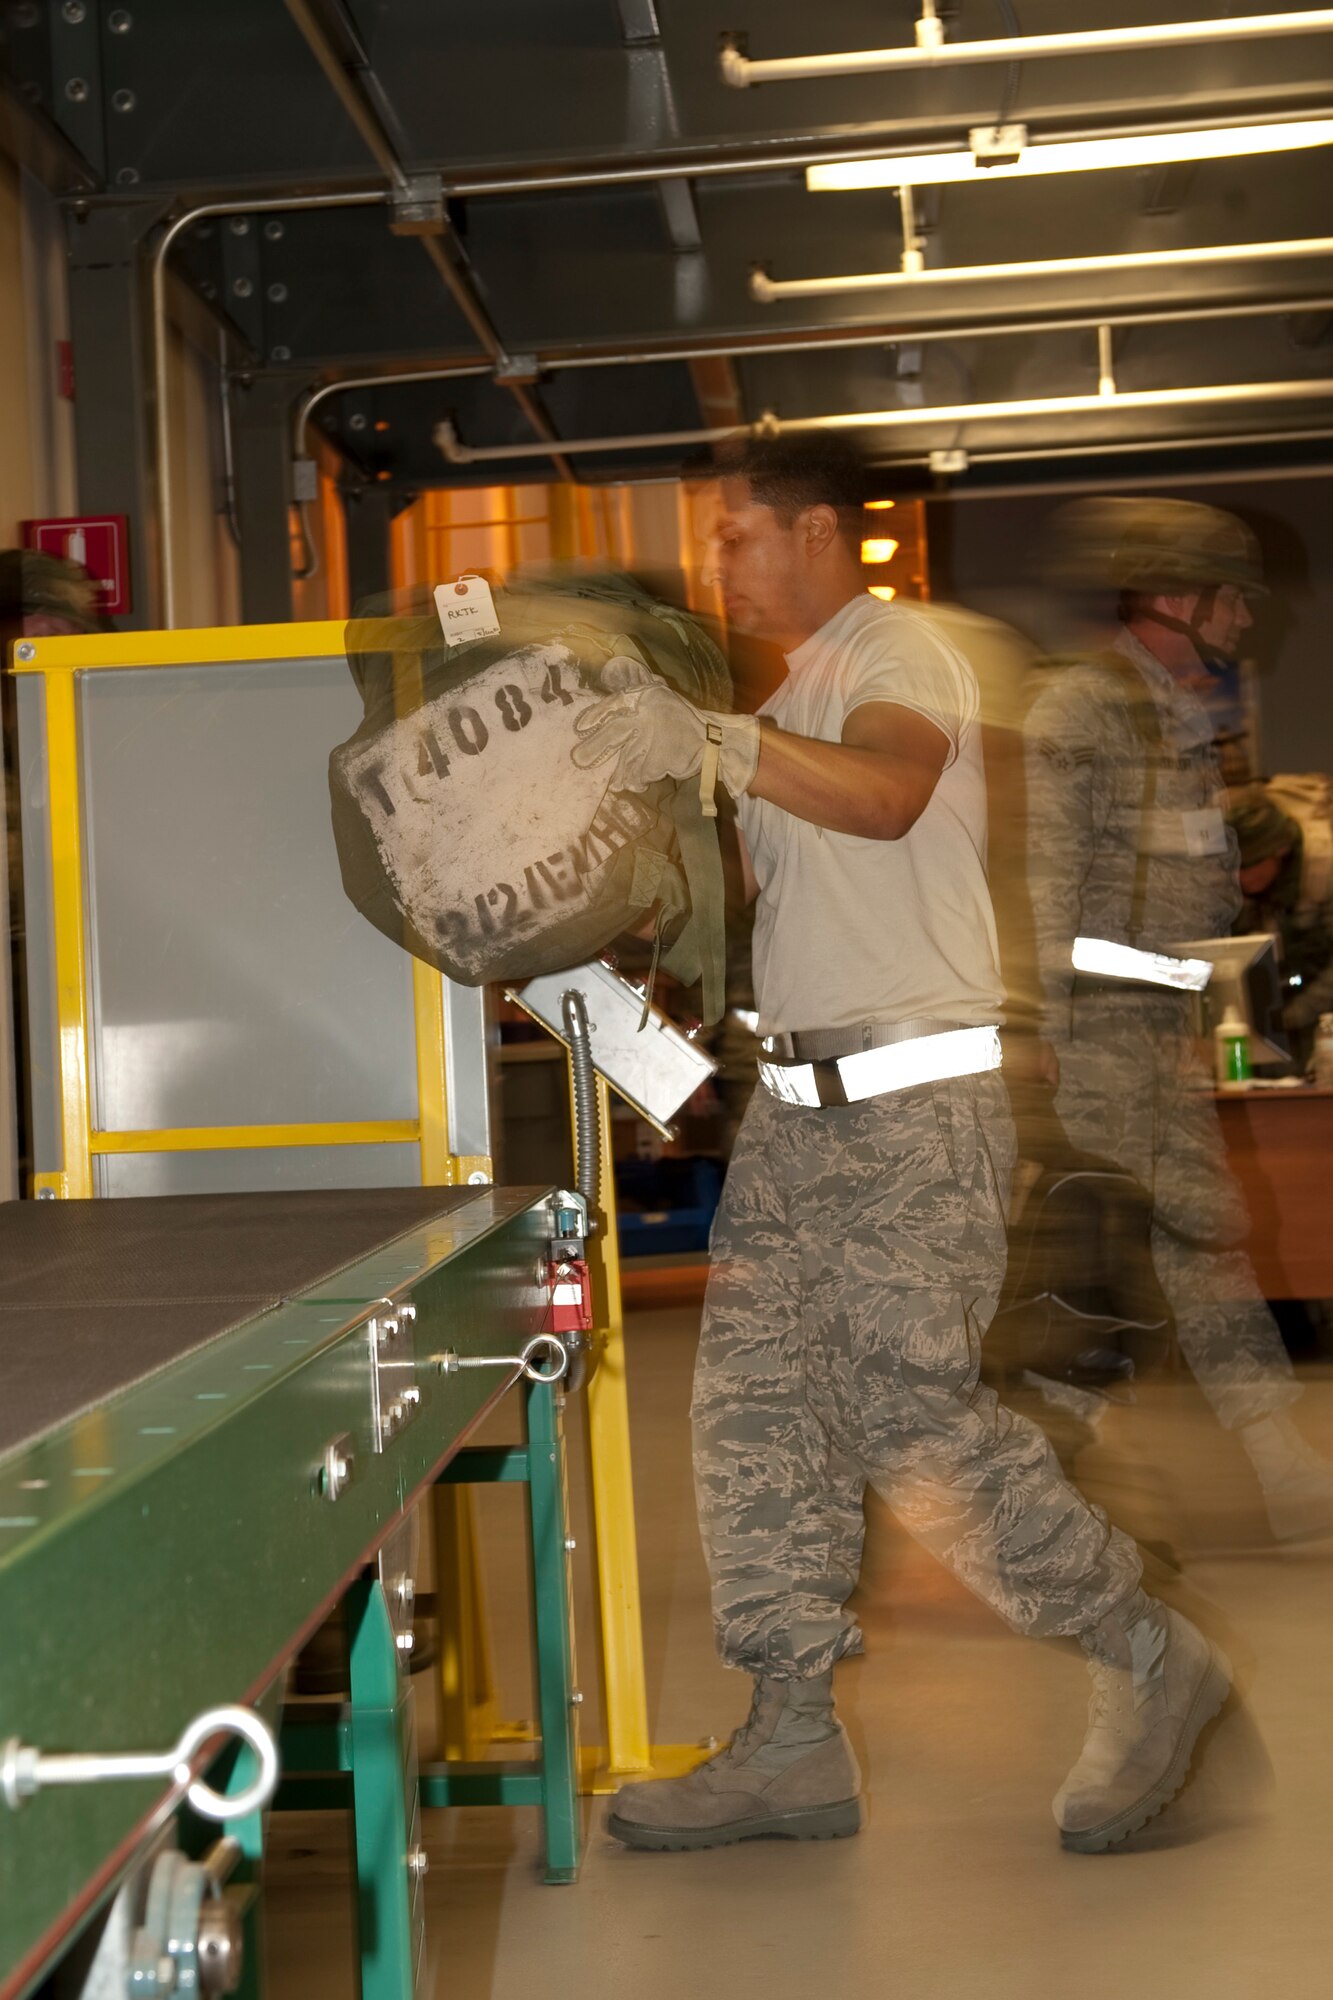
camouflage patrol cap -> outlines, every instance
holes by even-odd
[[[1075,502],[1063,510],[1057,521],[1049,570],[1053,580],[1073,587],[1168,592],[1233,584],[1251,594],[1266,593],[1259,542],[1251,530],[1235,516],[1204,504],[1171,499],[1102,497]]]
[[[1287,853],[1301,841],[1301,827],[1271,799],[1261,782],[1235,789],[1227,795],[1225,815],[1228,824],[1235,829],[1239,843],[1241,868],[1249,868],[1264,860]]]
[[[98,594],[96,585],[84,567],[41,551],[20,548],[0,551],[0,622],[15,623],[28,616],[42,613],[68,621],[77,630],[90,632],[98,629]]]
[[[1234,515],[1199,503],[1164,499],[1137,503],[1136,511],[1124,525],[1112,562],[1113,581],[1122,589],[1167,591],[1184,587],[1235,585],[1248,592],[1265,592],[1261,551],[1254,533]]]

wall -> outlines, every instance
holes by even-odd
[[[1261,536],[1273,589],[1252,634],[1259,689],[1260,760],[1264,770],[1333,770],[1333,474],[1315,476],[1173,484],[1152,490],[1237,511]],[[1059,644],[1054,602],[1037,581],[1042,554],[1052,541],[1052,516],[1075,495],[1067,493],[933,502],[929,508],[932,592],[1013,624],[1044,647]]]

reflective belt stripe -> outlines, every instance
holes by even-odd
[[[852,1103],[914,1086],[999,1069],[1001,1061],[999,1035],[995,1026],[954,1030],[880,1048],[858,1051],[835,1061],[847,1102]],[[814,1064],[775,1064],[759,1062],[760,1081],[781,1101],[807,1107],[819,1107],[821,1100]]]
[[[705,742],[700,773],[700,805],[703,818],[717,819],[718,814],[715,795],[722,739],[721,727],[712,721],[705,725]]]
[[[1071,954],[1074,970],[1084,974],[1149,984],[1183,991],[1200,992],[1207,986],[1213,970],[1210,961],[1175,957],[1167,954],[1145,951],[1116,942],[1076,936]]]

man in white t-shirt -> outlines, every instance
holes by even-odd
[[[842,443],[740,442],[719,463],[712,551],[731,624],[781,646],[789,677],[757,718],[703,715],[662,684],[631,686],[588,712],[576,761],[607,766],[612,788],[698,775],[706,796],[718,776],[737,799],[748,883],[759,898],[753,947],[762,1077],[739,1133],[716,1223],[694,1398],[696,1485],[722,1659],[755,1677],[751,1715],[726,1748],[686,1778],[622,1787],[607,1824],[617,1839],[639,1848],[698,1848],[766,1835],[820,1839],[858,1831],[860,1774],[832,1707],[832,1665],[862,1643],[846,1604],[860,1571],[865,1486],[873,1485],[915,1535],[1018,1631],[1080,1637],[1100,1694],[1087,1744],[1054,1803],[1064,1843],[1098,1852],[1140,1827],[1183,1783],[1195,1738],[1229,1691],[1226,1661],[1189,1622],[1143,1595],[1137,1550],[1066,1482],[1041,1432],[1000,1405],[979,1378],[979,1348],[1003,1279],[1012,1128],[998,1067],[1001,990],[985,864],[986,804],[974,673],[925,612],[867,596],[860,571],[861,470]]]

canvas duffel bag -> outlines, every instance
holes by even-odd
[[[582,963],[655,912],[664,966],[687,985],[702,979],[704,1018],[720,1016],[724,981],[723,882],[715,821],[702,812],[698,781],[663,780],[640,792],[610,792],[604,770],[581,770],[570,761],[578,715],[619,684],[617,662],[645,665],[702,708],[730,708],[730,677],[720,651],[688,614],[653,599],[629,577],[559,573],[520,577],[492,594],[499,634],[447,647],[434,604],[424,595],[403,615],[357,615],[347,625],[347,656],[366,708],[362,725],[329,759],[333,822],[345,892],[371,923],[410,952],[464,985],[518,980]]]

